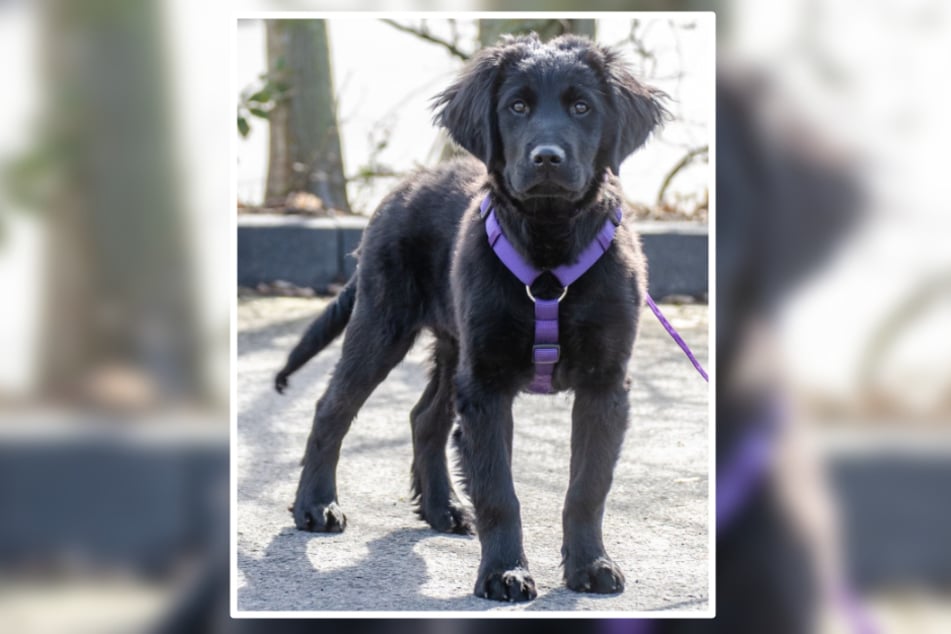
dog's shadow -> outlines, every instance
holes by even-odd
[[[238,551],[238,567],[243,574],[244,585],[237,591],[239,611],[284,612],[378,612],[383,611],[448,612],[459,611],[483,612],[492,610],[567,611],[578,609],[580,599],[608,601],[617,595],[578,594],[562,586],[541,592],[538,598],[527,604],[507,604],[484,600],[473,596],[470,583],[475,579],[467,579],[464,585],[445,588],[446,597],[432,596],[432,585],[440,576],[439,571],[431,573],[423,556],[416,552],[416,545],[429,539],[476,539],[472,537],[442,535],[426,527],[397,529],[367,543],[365,551],[351,563],[322,570],[312,562],[315,557],[320,558],[321,548],[338,548],[342,545],[331,535],[303,532],[289,527],[276,534],[260,558]],[[585,609],[612,609],[588,605]],[[658,609],[669,609],[676,606],[663,606]]]
[[[424,558],[415,551],[415,546],[426,539],[475,539],[470,537],[441,535],[426,527],[398,529],[368,542],[365,551],[352,563],[321,570],[312,561],[320,556],[321,548],[338,548],[342,545],[331,535],[304,532],[288,527],[275,535],[260,558],[250,556],[244,552],[238,551],[238,567],[244,575],[244,585],[238,589],[238,608],[242,611],[316,611],[327,612],[350,611],[483,611],[499,605],[473,597],[469,586],[447,588],[447,594],[457,595],[443,598],[426,594],[424,590],[438,575],[430,575]]]

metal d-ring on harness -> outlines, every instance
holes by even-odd
[[[621,208],[616,208],[595,238],[580,255],[577,261],[568,265],[562,265],[546,271],[537,268],[524,258],[504,235],[491,204],[491,196],[487,194],[480,206],[481,218],[485,220],[486,233],[490,245],[503,264],[525,285],[527,295],[534,302],[535,318],[535,335],[533,349],[533,362],[535,366],[535,376],[528,389],[531,393],[553,393],[552,378],[554,367],[560,359],[560,349],[558,333],[558,305],[566,295],[571,284],[591,268],[609,248],[622,219]],[[545,272],[551,272],[563,287],[560,296],[554,299],[535,298],[531,291],[531,285]]]

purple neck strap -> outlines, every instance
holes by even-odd
[[[527,294],[534,304],[535,316],[535,333],[533,349],[533,362],[535,366],[535,375],[528,389],[530,392],[548,394],[553,392],[552,379],[554,368],[560,357],[558,318],[558,305],[567,293],[569,286],[591,268],[609,248],[622,219],[620,208],[608,219],[596,237],[582,252],[575,262],[550,269],[563,288],[560,298],[546,300],[533,297],[530,286],[546,271],[534,266],[519,254],[504,234],[491,204],[491,198],[488,194],[480,205],[481,217],[485,219],[487,237],[491,247],[504,265],[525,285]]]

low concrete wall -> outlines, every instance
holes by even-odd
[[[238,222],[238,282],[240,286],[253,287],[259,284],[283,280],[298,286],[324,291],[330,284],[344,282],[353,272],[356,262],[352,254],[358,245],[367,220],[363,218],[348,218],[320,219],[274,215],[241,215]],[[635,225],[642,237],[643,247],[649,263],[649,292],[657,299],[675,294],[706,298],[708,290],[708,233],[706,227],[690,223],[644,223]]]
[[[0,556],[0,573],[46,565],[57,566],[72,560],[88,564],[93,569],[123,568],[146,574],[169,574],[189,554],[208,552],[212,545],[227,541],[228,517],[228,448],[225,434],[200,434],[183,429],[172,421],[156,421],[163,429],[126,428],[138,421],[117,421],[115,426],[71,420],[52,426],[13,427],[0,432]]]
[[[708,295],[708,255],[709,244],[707,227],[693,223],[679,222],[639,223],[634,226],[641,236],[643,249],[648,262],[649,293],[657,300],[671,295],[684,295],[706,299]]]
[[[365,218],[309,218],[275,215],[241,215],[238,222],[238,285],[250,287],[279,280],[290,282],[297,286],[323,291],[332,283],[346,282],[355,270],[356,260],[352,254],[358,246],[367,221]]]
[[[831,480],[837,494],[841,517],[846,529],[845,545],[852,579],[861,587],[880,588],[921,585],[938,588],[951,586],[951,506],[948,502],[948,492],[951,488],[951,462],[947,451],[913,450],[880,447],[870,453],[839,456],[831,464]]]

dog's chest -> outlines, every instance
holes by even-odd
[[[576,382],[571,378],[581,375],[589,376],[607,368],[615,368],[620,364],[625,364],[630,354],[636,323],[632,309],[636,299],[628,293],[606,291],[579,284],[577,288],[569,288],[564,299],[558,306],[557,335],[558,359],[554,369],[557,385],[568,387]],[[521,374],[531,374],[534,369],[533,351],[539,340],[539,328],[534,304],[522,286],[506,284],[508,292],[478,320],[469,321],[469,337],[473,344],[471,352],[482,365],[494,367],[503,373],[506,368]]]

